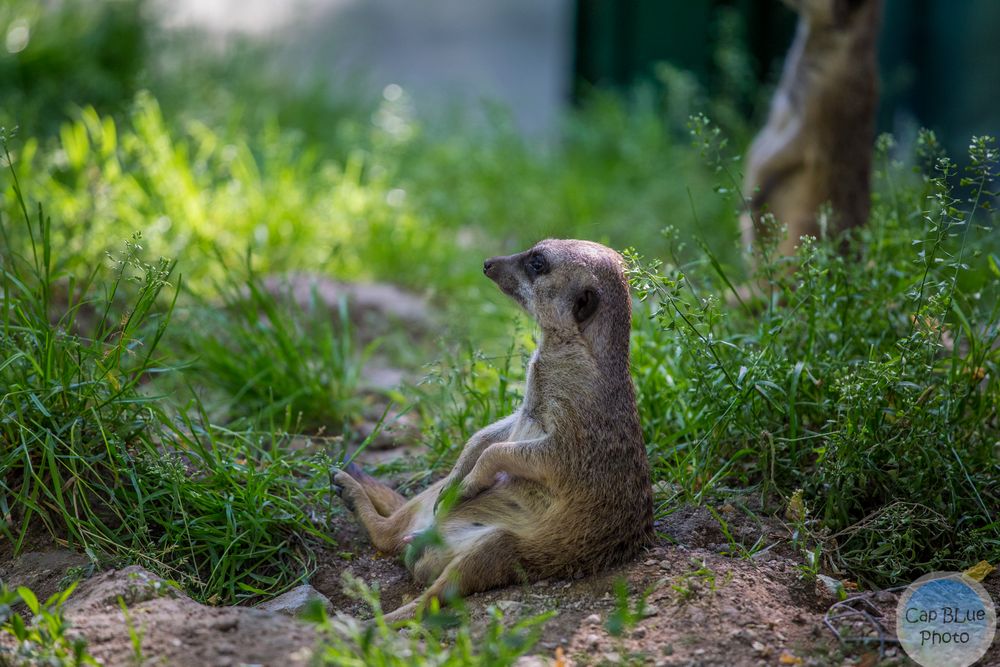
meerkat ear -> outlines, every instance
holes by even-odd
[[[587,288],[578,294],[575,300],[573,308],[573,314],[577,323],[582,323],[591,317],[598,307],[600,300],[599,295],[593,289]]]

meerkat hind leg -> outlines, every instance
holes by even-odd
[[[410,522],[411,516],[404,506],[389,516],[384,516],[378,512],[364,486],[347,472],[340,471],[334,478],[334,482],[342,488],[341,495],[362,525],[376,549],[385,553],[392,554],[400,552],[405,545],[403,539]]]
[[[388,517],[406,503],[406,498],[385,484],[364,472],[361,467],[352,462],[346,465],[343,470],[361,485],[377,512],[384,517]]]

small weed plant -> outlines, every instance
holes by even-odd
[[[474,634],[467,613],[457,600],[458,607],[445,612],[435,606],[425,611],[422,617],[390,626],[385,622],[377,592],[355,578],[346,577],[346,588],[370,606],[374,613],[372,621],[363,625],[351,617],[340,615],[329,618],[321,605],[316,605],[306,616],[317,622],[322,640],[316,664],[364,667],[385,667],[417,665],[504,667],[512,665],[535,646],[540,636],[542,624],[554,615],[551,611],[514,622],[505,620],[501,611],[493,607],[488,610],[484,627]]]
[[[100,664],[86,651],[86,641],[79,637],[73,637],[68,633],[69,625],[62,612],[62,606],[75,589],[75,583],[41,603],[33,591],[25,587],[11,589],[0,582],[0,663],[14,667],[33,665],[65,665],[74,667]],[[13,608],[22,603],[31,615],[28,619]],[[5,634],[15,642],[14,647],[3,641]]]

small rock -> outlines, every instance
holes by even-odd
[[[226,642],[218,642],[215,646],[215,651],[221,655],[231,655],[235,653],[235,647],[233,644]]]
[[[215,622],[213,627],[220,632],[229,632],[235,630],[238,626],[238,617],[233,616],[233,617],[222,618]]]
[[[816,579],[816,588],[819,593],[835,600],[839,600],[844,592],[843,584],[839,581],[831,577],[825,575],[819,574]]]
[[[328,598],[310,585],[304,584],[292,589],[287,592],[261,604],[256,608],[269,612],[282,614],[288,616],[296,616],[302,612],[311,600],[318,599],[327,611],[332,610],[332,604]]]
[[[549,586],[549,581],[545,579],[541,579],[543,580],[536,581],[533,585],[537,587],[545,587]]]
[[[615,652],[607,652],[603,656],[606,661],[612,664],[619,664],[621,661],[621,657],[619,653]]]
[[[589,650],[595,650],[599,642],[599,637],[595,634],[588,634],[585,639],[585,644]]]
[[[601,622],[601,617],[597,614],[590,614],[584,621],[585,624],[590,625],[599,625]]]
[[[666,560],[661,560],[659,563],[660,568],[664,570],[669,570],[671,569],[671,565],[670,561]]]
[[[720,610],[721,614],[731,620],[738,619],[741,615],[739,611],[735,606],[723,606]]]
[[[632,639],[642,639],[646,636],[647,632],[645,628],[640,627],[634,630],[632,634]]]
[[[654,605],[646,605],[642,611],[643,618],[653,617],[659,615],[659,608]]]
[[[506,615],[509,615],[518,610],[521,606],[520,602],[512,600],[501,600],[496,603],[496,607]]]
[[[513,663],[515,667],[546,667],[547,661],[542,657],[535,655],[529,656],[522,656]]]
[[[652,566],[657,564],[657,561],[654,559],[648,559],[643,563],[647,566]]]
[[[894,593],[885,590],[881,590],[876,593],[874,597],[877,602],[884,603],[891,603],[895,602],[896,598]]]

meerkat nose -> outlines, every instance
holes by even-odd
[[[483,270],[484,274],[488,275],[491,269],[495,263],[493,259],[488,259],[484,261]]]

